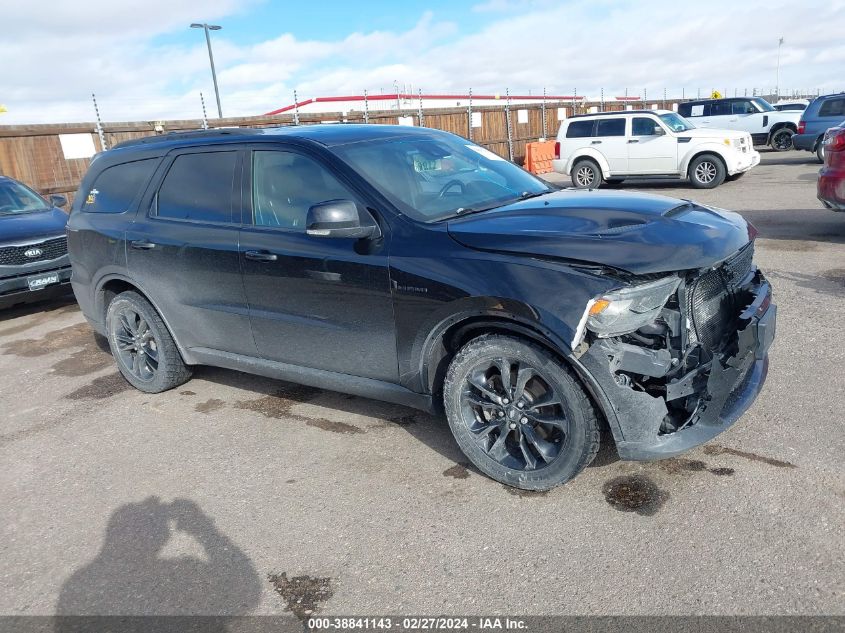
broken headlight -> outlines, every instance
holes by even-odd
[[[670,297],[677,289],[681,281],[679,277],[673,276],[656,281],[620,289],[603,295],[592,300],[586,310],[586,328],[601,337],[611,337],[633,332],[640,328],[653,322]]]

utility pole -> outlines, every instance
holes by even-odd
[[[215,67],[213,58],[212,49],[209,32],[211,30],[220,30],[223,28],[218,25],[210,25],[206,23],[193,23],[189,26],[192,28],[203,28],[204,30],[208,51],[210,64],[218,112],[218,117],[222,119],[222,111],[218,86]]]
[[[775,96],[778,97],[779,95],[779,72],[780,58],[781,48],[784,42],[784,38],[780,36],[778,44],[777,60],[776,75],[776,81]]]

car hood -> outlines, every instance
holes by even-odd
[[[0,243],[16,243],[34,238],[53,237],[65,234],[65,229],[69,215],[57,208],[52,208],[48,210],[28,213],[4,215],[0,214]]]
[[[473,249],[560,259],[608,266],[635,274],[650,274],[708,267],[725,259],[748,242],[753,229],[739,214],[700,206],[686,201],[662,196],[619,192],[565,190],[447,222],[449,234],[459,243]]]

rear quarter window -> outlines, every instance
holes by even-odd
[[[820,117],[845,116],[845,98],[840,99],[830,99],[823,102],[820,106],[818,116]]]
[[[681,103],[678,108],[678,114],[686,118],[706,116],[710,116],[710,103]]]
[[[82,211],[92,213],[122,213],[128,210],[135,199],[149,180],[159,160],[158,158],[151,158],[114,165],[105,169],[97,177],[87,193],[82,205]]]
[[[589,137],[593,135],[594,120],[587,120],[583,121],[571,121],[567,128],[566,138],[580,138]]]

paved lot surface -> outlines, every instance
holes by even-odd
[[[774,282],[780,318],[769,381],[759,401],[733,429],[681,459],[649,464],[619,462],[609,449],[574,482],[546,494],[528,494],[503,487],[466,466],[443,420],[400,407],[217,369],[200,368],[191,383],[155,397],[128,388],[72,303],[54,303],[0,313],[0,613],[277,613],[315,609],[323,613],[700,614],[845,614],[845,499],[843,411],[845,397],[845,215],[822,210],[815,198],[816,165],[807,153],[764,154],[762,165],[744,178],[708,192],[673,183],[626,183],[622,187],[685,197],[739,210],[759,227],[758,261]],[[618,493],[622,484],[638,492],[642,504],[633,511]]]

